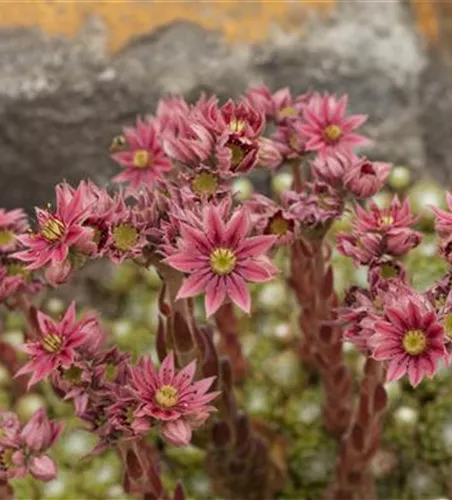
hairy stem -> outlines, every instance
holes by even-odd
[[[331,267],[326,264],[324,254],[325,248],[321,241],[317,242],[309,242],[299,239],[292,247],[290,283],[295,293],[301,310],[299,318],[299,323],[303,336],[300,347],[300,353],[303,360],[317,369],[320,375],[325,395],[324,413],[325,423],[330,432],[339,437],[348,428],[351,414],[352,379],[351,374],[344,361],[341,332],[339,328],[332,326],[337,299],[333,289],[333,277]]]
[[[375,499],[375,485],[370,469],[370,463],[380,445],[381,429],[381,418],[387,405],[387,396],[384,387],[385,371],[381,363],[369,357],[365,365],[363,379],[361,384],[358,404],[353,419],[347,432],[342,439],[336,470],[327,495],[328,500],[344,499],[356,500],[364,498],[371,500]]]
[[[237,318],[235,314],[233,304],[229,302],[221,306],[215,315],[215,319],[218,330],[220,334],[220,341],[219,348],[220,352],[228,356],[231,362],[233,372],[235,381],[240,381],[244,379],[247,371],[247,361],[243,354],[239,336],[239,327]]]

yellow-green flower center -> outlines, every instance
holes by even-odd
[[[14,234],[11,230],[3,229],[4,230],[0,230],[0,247],[3,246],[11,244],[14,240]]]
[[[211,253],[210,258],[210,264],[212,271],[216,274],[221,275],[225,275],[229,274],[234,270],[236,263],[236,257],[233,252],[229,249],[223,248],[217,248]]]
[[[8,276],[20,276],[24,278],[24,279],[29,277],[30,273],[26,268],[25,265],[20,263],[15,262],[7,265],[7,272]]]
[[[229,125],[232,132],[237,133],[241,132],[245,127],[246,125],[246,121],[242,120],[233,119],[230,123]]]
[[[135,416],[135,410],[133,407],[129,407],[126,411],[126,423],[131,424],[134,422]]]
[[[114,246],[121,251],[128,251],[137,243],[139,236],[138,230],[134,227],[130,225],[126,224],[121,224],[112,229],[112,237],[114,242]]]
[[[444,330],[446,337],[450,340],[452,340],[452,313],[450,313],[445,316],[443,324]]]
[[[269,227],[270,231],[270,233],[280,236],[285,235],[289,229],[289,225],[288,221],[281,217],[275,217],[271,222]]]
[[[278,116],[280,119],[288,117],[297,117],[298,115],[298,111],[292,106],[287,106],[283,108],[278,112]]]
[[[47,334],[41,341],[41,344],[45,350],[49,353],[55,353],[59,351],[62,345],[62,338],[58,335],[54,333],[49,333],[51,334]]]
[[[133,153],[133,165],[138,168],[146,168],[150,166],[152,158],[152,154],[147,150],[141,149],[143,150],[135,150]]]
[[[391,225],[394,223],[394,219],[392,215],[383,215],[380,217],[380,221],[379,221],[381,225]]]
[[[425,334],[422,330],[417,329],[413,330],[408,330],[404,335],[402,343],[405,351],[412,356],[417,356],[423,353],[427,346],[427,338]]]
[[[338,141],[341,137],[343,133],[341,128],[339,125],[333,124],[329,124],[324,130],[323,135],[324,133],[324,138],[329,142],[334,143]]]
[[[15,450],[11,448],[8,448],[1,452],[0,453],[0,462],[3,467],[1,468],[6,469],[13,468],[15,465],[12,458],[13,454]]]
[[[68,381],[72,383],[77,384],[81,382],[81,379],[83,371],[80,367],[76,366],[71,366],[71,367],[64,371],[64,378]]]
[[[63,222],[56,218],[52,217],[47,221],[44,224],[41,231],[41,235],[50,242],[58,241],[64,234],[65,230],[65,226]]]
[[[199,174],[193,179],[192,184],[192,188],[195,193],[199,195],[211,195],[215,193],[217,186],[218,182],[216,176],[212,174],[204,172]]]
[[[107,364],[105,371],[105,379],[110,382],[112,382],[117,379],[118,372],[118,368],[116,365],[109,363],[111,364]]]
[[[388,279],[393,278],[398,276],[398,271],[396,267],[390,263],[386,263],[381,266],[381,275],[384,279]]]
[[[444,306],[446,303],[446,295],[442,294],[440,296],[436,298],[435,303],[435,307],[439,308],[444,307]]]
[[[232,155],[231,159],[231,163],[233,167],[237,167],[241,162],[243,159],[245,155],[245,151],[243,147],[236,143],[231,142],[231,143],[227,145],[231,151]]]
[[[160,407],[166,408],[170,408],[175,406],[178,402],[178,393],[177,389],[170,385],[164,385],[157,390],[155,394],[155,400]]]

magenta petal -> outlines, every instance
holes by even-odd
[[[257,236],[248,238],[240,244],[237,250],[237,254],[241,257],[256,257],[261,255],[267,252],[273,245],[277,241],[278,237],[270,235],[263,236]]]
[[[197,394],[198,395],[202,395],[206,393],[212,385],[216,378],[216,376],[212,376],[201,380],[193,384],[193,390],[195,390]]]
[[[174,268],[180,271],[189,273],[194,271],[199,270],[208,265],[207,258],[208,257],[202,258],[198,256],[194,256],[194,252],[183,251],[171,255],[163,261],[167,263]]]
[[[159,378],[162,385],[172,384],[174,376],[175,370],[175,365],[174,354],[172,350],[164,359],[159,370]]]
[[[40,330],[43,336],[50,332],[54,332],[57,331],[57,327],[53,320],[48,316],[40,311],[38,311],[37,315],[37,319]]]
[[[412,357],[410,360],[407,371],[409,380],[412,386],[415,387],[420,383],[423,377],[423,373],[421,369],[421,366],[419,362],[419,359]]]
[[[214,247],[224,244],[224,238],[225,228],[223,222],[220,217],[217,208],[213,206],[208,206],[205,212],[204,219],[205,229],[207,236]]]
[[[232,248],[236,247],[245,237],[248,233],[249,229],[249,217],[247,211],[244,209],[240,209],[232,218],[227,225],[225,233],[225,242]]]
[[[55,478],[57,474],[57,468],[55,463],[49,456],[45,455],[40,456],[31,458],[29,465],[29,470],[32,475],[37,479],[44,481],[49,481]]]
[[[245,261],[244,263],[236,267],[236,272],[246,280],[254,282],[264,282],[272,279],[274,275],[270,273],[268,269],[264,266],[255,262],[251,261]]]
[[[214,278],[210,270],[205,271],[201,271],[193,274],[184,280],[183,284],[179,290],[176,298],[178,299],[196,296],[197,295],[205,291],[208,283]]]
[[[226,297],[226,287],[224,279],[217,277],[210,281],[206,288],[205,305],[206,313],[207,317],[209,317],[216,312],[223,303]]]
[[[191,427],[184,419],[180,418],[179,419],[172,421],[164,423],[161,428],[161,432],[162,436],[166,441],[175,446],[183,446],[187,445],[191,441],[192,431]]]
[[[396,355],[401,354],[401,350],[400,343],[397,345],[394,341],[389,343],[384,343],[383,345],[379,346],[373,351],[373,355],[374,359],[378,360],[382,360],[391,359]]]
[[[181,392],[188,386],[192,383],[196,370],[196,364],[197,366],[196,360],[193,360],[182,369],[175,377],[173,381],[174,385],[178,387]]]
[[[406,373],[409,359],[408,355],[401,357],[397,357],[391,360],[388,365],[387,376],[387,381],[395,381],[399,379]]]
[[[249,290],[247,285],[243,278],[234,273],[227,277],[227,292],[229,296],[236,305],[249,314],[251,307],[251,298]]]
[[[189,248],[191,244],[196,248],[202,253],[210,253],[211,245],[206,237],[201,231],[181,222],[180,230],[182,238],[188,243],[187,247]]]

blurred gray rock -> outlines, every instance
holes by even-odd
[[[371,115],[364,131],[375,140],[375,147],[368,153],[371,157],[407,164],[419,169],[426,168],[440,180],[447,180],[452,169],[451,141],[452,123],[450,118],[452,109],[451,70],[441,57],[425,53],[419,40],[410,13],[401,3],[343,2],[329,21],[312,18],[303,39],[277,31],[271,40],[258,46],[223,44],[219,33],[209,32],[197,25],[184,22],[172,24],[134,40],[119,52],[109,56],[106,46],[107,36],[100,21],[90,20],[76,39],[48,38],[35,29],[0,30],[0,170],[2,190],[1,207],[28,206],[44,203],[53,198],[53,185],[64,178],[74,181],[87,177],[104,183],[118,170],[107,154],[111,137],[119,133],[123,125],[134,121],[136,115],[151,112],[159,98],[166,93],[179,93],[191,100],[196,99],[200,92],[216,93],[222,98],[237,96],[251,83],[265,82],[273,89],[288,85],[295,93],[311,89],[350,93],[350,110]]]

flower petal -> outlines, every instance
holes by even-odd
[[[251,307],[251,296],[247,285],[245,281],[242,277],[235,273],[234,273],[227,277],[227,292],[229,296],[236,305],[249,314]]]

